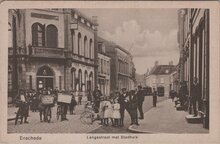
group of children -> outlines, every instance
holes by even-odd
[[[121,117],[120,114],[120,103],[119,105],[118,100],[119,99],[115,98],[110,99],[110,97],[107,97],[101,96],[101,100],[99,110],[99,117],[101,121],[101,124],[105,126],[109,126],[108,125],[110,121],[108,120],[111,120],[112,126],[117,127],[119,126],[119,121]]]

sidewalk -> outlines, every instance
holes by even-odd
[[[184,111],[176,111],[174,104],[170,99],[164,101],[157,104],[157,107],[151,109],[147,112],[144,114],[145,119],[140,121],[140,126],[133,125],[128,128],[129,130],[133,132],[144,133],[191,133],[209,133],[209,130],[203,128],[202,124],[190,124],[186,121],[185,117],[188,113]]]

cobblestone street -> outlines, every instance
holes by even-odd
[[[83,110],[83,105],[77,105],[76,108],[75,113],[76,111],[76,115],[69,115],[69,110],[67,115],[68,121],[61,121],[56,119],[56,106],[52,108],[52,118],[50,123],[44,122],[40,122],[39,112],[29,112],[29,116],[28,118],[29,124],[20,124],[14,125],[14,122],[16,121],[9,121],[8,124],[8,133],[87,133],[99,127],[100,126],[98,121],[96,121],[91,125],[82,124],[79,118]],[[13,111],[16,111],[16,109],[11,107],[8,113],[13,114]]]
[[[83,112],[83,106],[85,105],[77,105],[75,111],[76,115],[67,115],[68,121],[65,121],[61,122],[61,121],[56,119],[56,106],[52,108],[52,119],[50,123],[40,122],[39,113],[40,112],[29,112],[29,116],[28,118],[29,124],[20,124],[14,125],[14,120],[8,122],[8,133],[129,133],[128,128],[130,125],[130,118],[127,112],[126,111],[125,118],[125,122],[124,120],[125,126],[122,128],[117,128],[109,126],[108,127],[99,125],[99,121],[95,121],[92,125],[82,124],[79,118],[81,113]],[[152,96],[147,96],[149,97],[145,97],[145,101],[143,105],[144,112],[148,111],[152,106]],[[9,117],[11,117],[15,116],[14,112],[16,112],[17,108],[11,107],[8,112]],[[158,97],[158,102],[168,98],[166,97]]]
[[[128,126],[129,127],[131,122],[130,117],[127,112],[127,110],[125,114],[124,126],[122,129],[121,127],[117,128],[111,126],[105,127],[107,126],[102,126],[90,132],[93,133],[127,133],[131,131],[128,130]],[[145,99],[143,106],[143,109],[144,113],[151,109],[153,106],[152,100],[152,96],[146,96]],[[158,97],[158,102],[160,102],[167,99],[167,96],[163,96],[165,97]]]

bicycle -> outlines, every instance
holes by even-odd
[[[86,124],[93,124],[94,121],[98,119],[95,117],[95,109],[94,105],[92,105],[86,104],[85,107],[84,111],[83,112],[82,114],[81,112],[80,119],[81,123]]]
[[[62,109],[60,105],[58,105],[57,108],[57,113],[56,114],[57,120],[59,120],[59,116],[60,117],[62,113]]]

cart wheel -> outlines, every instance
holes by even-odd
[[[93,117],[92,119],[92,113],[88,112],[86,113],[84,113],[80,119],[83,124],[92,124],[93,120],[92,121]]]

